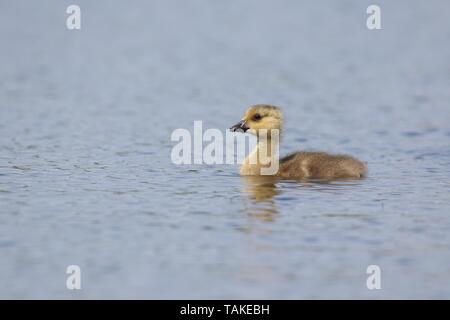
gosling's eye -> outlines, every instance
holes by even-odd
[[[254,116],[253,114],[252,120],[257,121],[261,119],[263,117],[259,114],[255,114]]]

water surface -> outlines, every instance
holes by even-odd
[[[382,9],[382,30],[369,31],[365,25],[367,1],[81,1],[82,30],[69,32],[65,26],[67,1],[3,1],[0,5],[0,206],[0,298],[450,298],[450,26],[448,1],[377,1]],[[193,120],[202,120],[204,127],[224,130],[238,121],[248,104],[267,103],[283,106],[286,120],[281,154],[299,150],[319,150],[351,154],[369,163],[369,177],[361,181],[300,182],[238,177],[238,165],[211,165],[175,166],[170,159],[172,131],[177,128],[193,129]],[[78,264],[82,270],[82,291],[68,291],[65,286],[67,265]],[[378,264],[382,271],[382,290],[366,289],[366,266]]]

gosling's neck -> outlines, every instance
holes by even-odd
[[[263,137],[265,138],[258,137],[257,144],[251,153],[246,157],[241,166],[240,173],[242,175],[276,175],[278,171],[279,157],[279,136],[275,137]]]

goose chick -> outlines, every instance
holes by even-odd
[[[249,108],[245,113],[241,121],[229,129],[232,131],[244,132],[248,131],[257,136],[258,141],[256,147],[243,162],[240,171],[240,175],[261,175],[261,169],[270,166],[271,162],[278,161],[278,153],[272,150],[278,150],[278,143],[279,139],[272,138],[273,132],[277,132],[281,133],[283,122],[283,116],[281,111],[278,107],[267,105],[256,105]],[[279,159],[278,171],[274,174],[282,178],[291,179],[313,178],[322,179],[353,178],[360,178],[366,175],[367,171],[366,165],[362,162],[348,155],[335,155],[322,152],[295,152],[283,158]],[[265,161],[260,161],[261,153],[263,149],[269,158],[269,162]],[[271,131],[275,129],[279,131]]]

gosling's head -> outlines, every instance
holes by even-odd
[[[259,129],[266,129],[269,135],[271,130],[276,129],[280,131],[282,127],[283,121],[283,117],[280,108],[273,106],[269,105],[259,104],[248,108],[240,122],[230,128],[231,131],[236,132],[245,132],[250,129],[250,133],[259,134]]]

